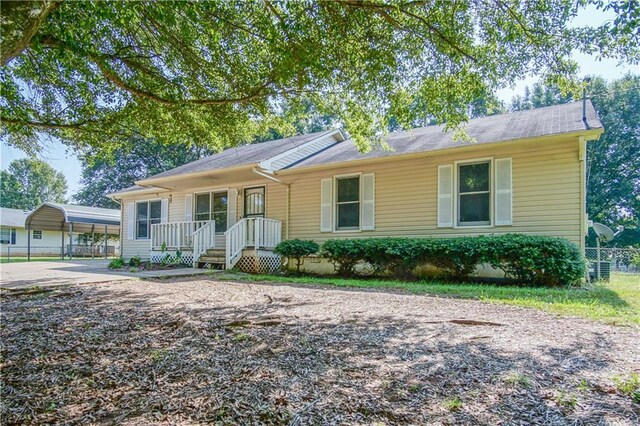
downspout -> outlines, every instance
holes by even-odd
[[[581,234],[580,235],[580,241],[582,250],[585,250],[587,228],[586,197],[586,141],[585,137],[581,136],[578,139],[579,146],[578,152],[578,156],[580,172],[580,223]]]
[[[290,184],[282,181],[274,176],[263,171],[258,169],[259,168],[255,167],[251,170],[256,174],[276,182],[286,187],[285,210],[285,240],[289,240],[289,220],[290,212],[289,214],[290,208]]]

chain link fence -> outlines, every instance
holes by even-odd
[[[640,258],[640,249],[628,248],[600,248],[600,260],[603,269],[606,268],[613,272],[640,273],[640,265],[633,262],[633,258]],[[590,268],[592,270],[597,263],[598,257],[598,248],[594,247],[587,247],[585,250],[585,257],[591,264]]]
[[[68,258],[71,250],[71,246],[67,245],[65,247],[59,246],[32,246],[30,249],[32,259],[43,258]],[[3,245],[0,249],[0,258],[8,262],[12,260],[27,259],[28,247],[26,246]],[[73,245],[73,256],[84,258],[97,258],[104,257],[104,245],[85,246],[83,245]],[[119,255],[118,247],[114,246],[107,246],[107,257],[113,257]]]

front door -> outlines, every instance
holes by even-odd
[[[257,187],[245,188],[244,193],[244,218],[265,218],[265,186]],[[255,246],[255,221],[247,221],[247,246]]]

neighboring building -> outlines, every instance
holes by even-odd
[[[312,239],[320,243],[331,238],[462,236],[501,233],[525,233],[563,237],[583,248],[587,227],[585,200],[585,165],[586,143],[599,137],[603,130],[591,103],[587,101],[584,120],[581,101],[566,104],[470,120],[465,129],[474,142],[457,142],[439,125],[388,134],[387,141],[392,150],[376,150],[362,155],[339,129],[234,148],[140,181],[134,186],[110,195],[122,204],[122,255],[156,259],[176,252],[197,264],[222,264],[227,267],[237,265],[250,269],[277,264],[270,249],[282,239]]]
[[[8,254],[18,256],[26,255],[27,251],[27,232],[25,228],[25,220],[31,212],[17,209],[0,208],[0,245],[1,247],[0,256],[6,257]],[[33,249],[34,256],[61,256],[61,233],[52,231],[34,231],[32,234],[31,245]]]
[[[91,239],[85,234],[94,231],[98,235],[103,234],[104,224],[109,224],[110,233],[119,234],[119,220],[120,212],[116,210],[52,203],[44,203],[33,211],[5,208],[0,208],[0,256],[27,256],[29,245],[33,256],[62,256],[63,250],[66,257],[72,249],[74,256],[104,255],[104,243],[91,245]],[[118,240],[110,239],[107,243],[107,253],[112,256],[116,251]],[[31,239],[29,243],[26,225],[33,216],[37,212],[38,222],[31,225]],[[73,232],[65,225],[70,220],[80,221]],[[84,223],[91,223],[87,227]]]

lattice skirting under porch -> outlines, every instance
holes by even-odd
[[[152,251],[150,255],[150,261],[153,263],[162,263],[164,258],[166,263],[178,263],[178,257],[175,251],[170,251],[168,250],[164,252],[158,251]],[[181,254],[179,263],[191,266],[193,263],[193,251],[182,251]]]
[[[278,271],[281,267],[281,257],[271,251],[265,250],[245,250],[242,257],[235,266],[235,268],[247,273],[272,273]]]

